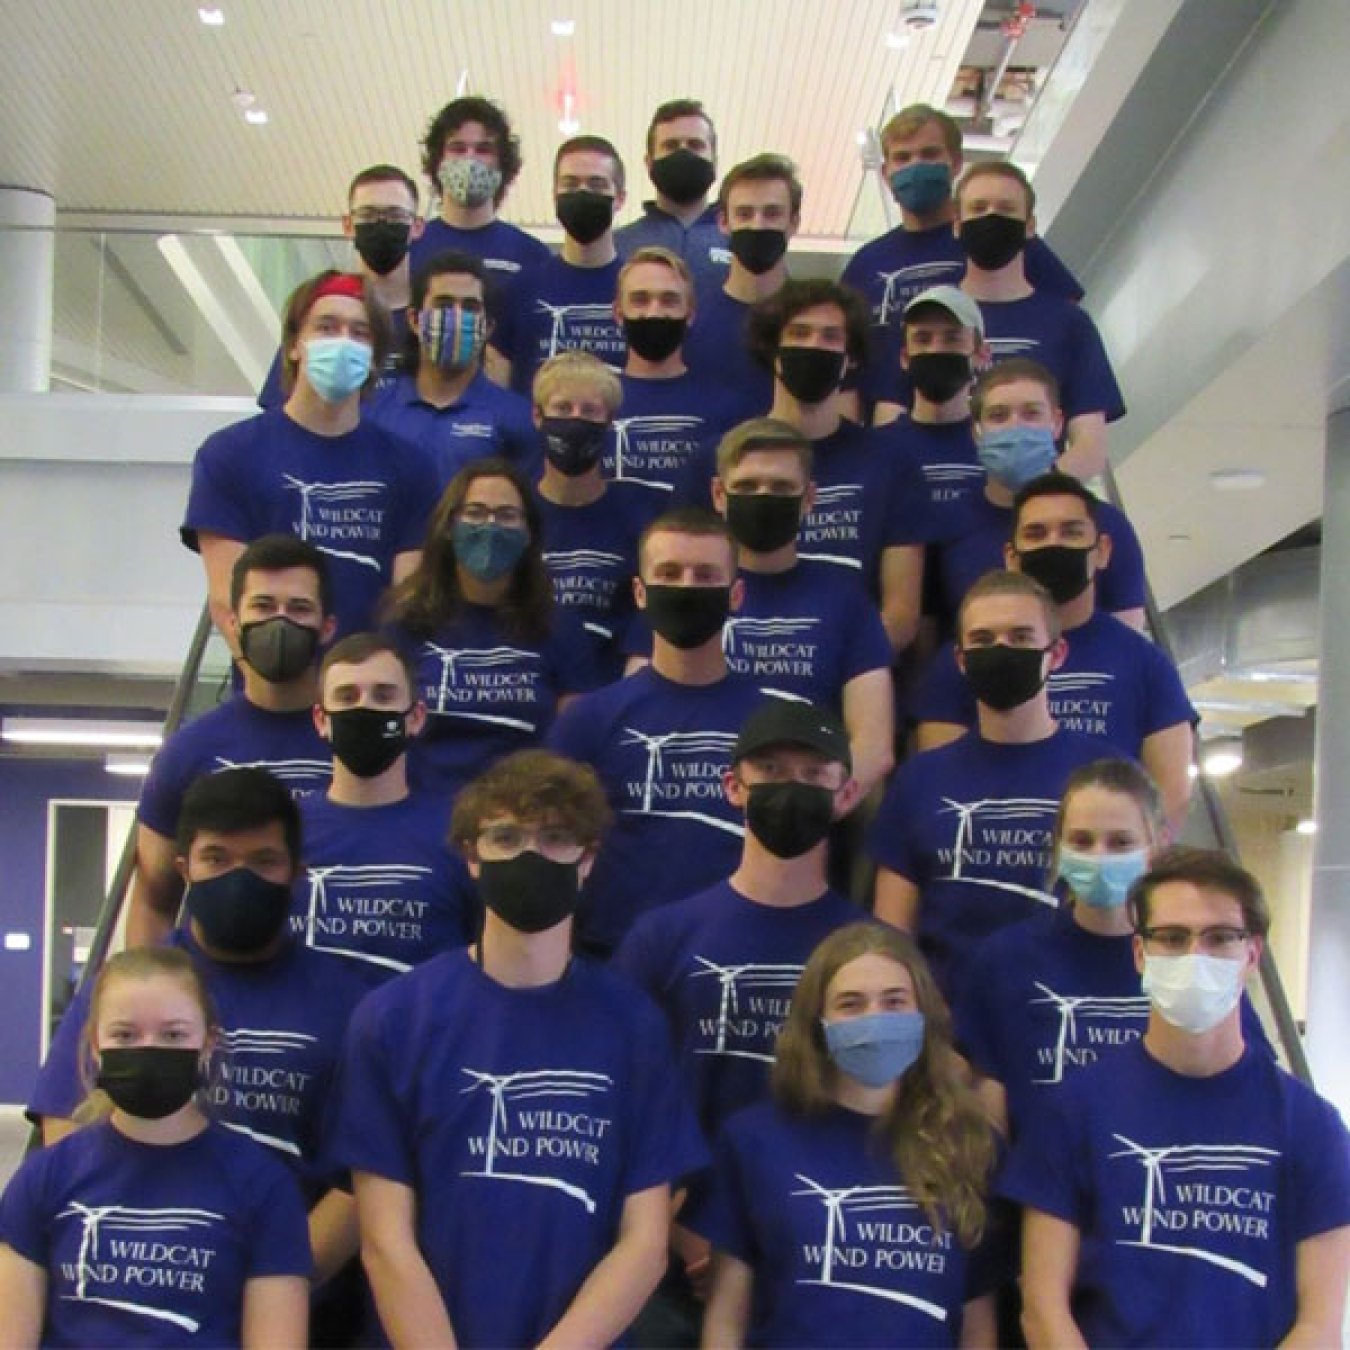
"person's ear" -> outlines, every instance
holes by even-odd
[[[188,861],[186,857],[181,855],[176,855],[174,859],[174,868],[186,886],[190,880],[188,873]]]
[[[727,512],[727,490],[720,476],[715,476],[711,481],[711,494],[714,511],[725,519]]]
[[[744,811],[748,802],[748,789],[738,776],[735,764],[722,772],[722,783],[724,794],[728,802],[739,811]]]
[[[731,232],[727,215],[723,209],[719,206],[716,217],[718,228],[721,234],[725,236],[729,235]]]
[[[1029,239],[1036,234],[1036,223],[1034,213],[1029,213],[1026,220],[1026,234]]]
[[[1063,438],[1065,425],[1065,420],[1061,409],[1057,408],[1053,410],[1051,426],[1053,436],[1055,441],[1058,442]]]
[[[415,215],[410,230],[410,240],[414,241],[420,238],[424,231],[426,223],[425,217],[419,215]]]
[[[1096,546],[1096,562],[1098,571],[1104,571],[1109,564],[1113,549],[1113,541],[1111,535],[1103,531],[1099,533]]]
[[[618,215],[626,203],[626,190],[620,190],[615,192],[614,201],[614,215]]]
[[[410,711],[407,715],[406,724],[409,736],[415,737],[421,734],[425,727],[428,715],[425,702],[418,698],[413,704]]]
[[[624,316],[621,310],[619,299],[616,298],[611,307],[611,313],[615,326],[622,329],[624,321]]]
[[[315,703],[311,710],[313,723],[318,734],[323,740],[328,741],[329,737],[329,727],[327,714],[320,703]]]
[[[792,239],[797,233],[800,225],[800,212],[794,212],[790,217],[786,233],[788,239]]]
[[[536,429],[541,429],[542,425],[543,415],[542,411],[538,404],[532,402],[531,407],[531,416],[533,424]]]
[[[802,509],[802,518],[805,519],[814,509],[817,498],[817,485],[814,480],[807,483],[803,496]]]
[[[1011,541],[1003,543],[1003,556],[1005,570],[1020,571],[1019,556]]]
[[[638,610],[645,611],[647,606],[645,585],[640,577],[634,576],[632,583],[633,594],[635,603]]]
[[[321,647],[329,644],[337,632],[338,620],[337,615],[330,615],[325,617],[319,630]]]
[[[859,802],[861,794],[861,787],[857,780],[850,774],[843,785],[834,796],[833,815],[834,820],[841,820],[851,812]]]
[[[1131,940],[1135,969],[1141,976],[1144,969],[1144,954],[1143,941],[1139,934],[1134,933]]]
[[[344,213],[340,219],[340,225],[343,236],[349,240],[354,239],[354,224],[350,213]]]
[[[1053,672],[1059,669],[1067,658],[1069,650],[1069,641],[1061,635],[1052,645],[1049,652],[1050,660],[1049,671]]]
[[[745,584],[743,579],[737,577],[730,587],[729,596],[729,612],[734,613],[738,612],[744,600]]]

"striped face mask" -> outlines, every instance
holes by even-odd
[[[441,369],[448,371],[462,370],[472,365],[480,358],[485,342],[485,321],[482,311],[471,311],[459,305],[453,305],[420,310],[418,317],[419,340],[424,354]]]

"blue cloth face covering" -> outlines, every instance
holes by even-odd
[[[1148,855],[1146,850],[1106,854],[1085,854],[1062,848],[1059,853],[1056,872],[1057,878],[1064,881],[1077,900],[1096,908],[1118,908],[1125,903],[1130,886],[1148,867]]]
[[[470,523],[461,521],[454,526],[453,543],[457,560],[470,574],[483,581],[495,581],[511,570],[522,555],[528,542],[528,532],[522,528],[500,525],[494,522]]]
[[[893,197],[902,208],[920,216],[928,215],[943,205],[951,197],[952,183],[950,166],[944,162],[918,162],[906,166],[889,175],[889,183]]]
[[[344,337],[313,338],[305,344],[305,371],[310,384],[325,402],[339,402],[362,388],[371,371],[372,351],[369,345]]]
[[[838,1069],[869,1087],[884,1087],[900,1078],[917,1059],[923,1045],[925,1020],[922,1013],[915,1011],[890,1011],[830,1022],[822,1021],[827,1050]]]
[[[983,432],[977,444],[978,459],[990,477],[1014,492],[1053,468],[1057,455],[1053,432],[1047,427],[1014,425]]]

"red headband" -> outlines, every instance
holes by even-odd
[[[336,273],[319,284],[310,296],[305,313],[320,299],[329,296],[343,296],[365,302],[365,288],[363,280],[357,275],[345,273]]]

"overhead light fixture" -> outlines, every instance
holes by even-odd
[[[105,771],[111,774],[135,777],[144,777],[149,774],[151,762],[149,758],[142,756],[120,755],[108,755],[105,760]]]
[[[0,739],[15,744],[39,745],[75,748],[135,749],[155,749],[162,741],[162,729],[158,724],[126,721],[68,718],[6,717],[0,730]]]
[[[197,11],[200,22],[204,25],[216,27],[223,26],[225,22],[225,18],[223,10],[217,7],[201,6]]]
[[[231,102],[242,112],[254,106],[257,102],[256,95],[250,91],[242,88],[236,88],[230,95]]]
[[[247,123],[257,126],[267,124],[268,120],[268,115],[266,111],[260,108],[250,108],[245,111],[244,116]]]
[[[890,31],[886,33],[884,41],[887,48],[894,50],[902,50],[910,46],[911,36],[907,33]]]
[[[1262,488],[1266,482],[1266,475],[1262,470],[1250,468],[1233,468],[1212,471],[1209,476],[1211,487],[1221,491],[1250,491]]]
[[[1243,762],[1242,740],[1238,737],[1216,737],[1205,744],[1202,750],[1200,759],[1202,771],[1210,777],[1223,777],[1231,775],[1241,767]]]
[[[575,32],[575,19],[553,19],[550,25],[551,33],[557,37],[572,37]]]
[[[558,129],[563,135],[571,136],[580,131],[580,123],[575,117],[575,96],[570,92],[562,94],[563,115],[558,124]]]
[[[1298,821],[1295,827],[1296,832],[1301,835],[1309,836],[1314,835],[1317,831],[1317,823],[1315,819],[1311,818],[1303,818]]]

